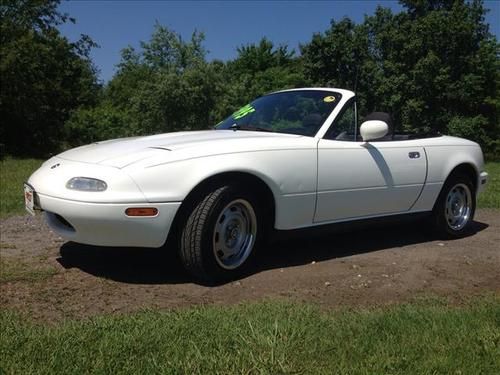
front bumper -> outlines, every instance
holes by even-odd
[[[182,202],[152,203],[90,203],[58,198],[38,193],[38,205],[44,212],[45,217],[50,227],[62,237],[68,240],[80,243],[102,246],[138,247],[161,247],[165,242],[176,213]],[[130,207],[155,207],[159,210],[155,217],[130,217],[125,214],[125,210]]]

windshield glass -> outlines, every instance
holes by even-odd
[[[251,103],[244,106],[216,126],[216,129],[226,129],[245,130],[268,131],[282,133],[296,134],[308,136],[314,136],[341,99],[341,94],[329,91],[311,90],[302,90],[300,91],[290,91],[271,94],[257,99]]]

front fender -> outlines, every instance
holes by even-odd
[[[316,150],[290,150],[268,151],[237,153],[202,157],[153,165],[139,166],[134,166],[133,170],[126,170],[150,202],[182,201],[194,187],[209,177],[226,172],[242,172],[252,174],[264,181],[269,187],[275,196],[291,194],[300,194],[316,191]]]
[[[292,150],[261,151],[209,156],[145,166],[134,165],[133,169],[127,171],[140,188],[149,202],[171,202],[182,201],[199,184],[210,177],[227,172],[241,172],[251,174],[262,180],[272,191],[276,205],[275,209],[276,215],[275,227],[279,229],[289,229],[312,224],[316,195],[317,173],[317,157],[315,149],[294,149]]]

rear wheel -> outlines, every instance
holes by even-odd
[[[263,237],[265,231],[261,206],[258,198],[251,193],[245,192],[241,186],[226,185],[210,189],[194,206],[191,212],[187,216],[182,226],[179,246],[181,259],[186,269],[197,278],[209,281],[219,281],[233,278],[242,274],[249,266]]]
[[[465,175],[457,174],[449,177],[445,183],[433,210],[433,218],[434,226],[438,233],[449,238],[456,238],[464,236],[469,232],[474,215],[476,206],[476,194],[474,185],[470,178]]]

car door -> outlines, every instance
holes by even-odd
[[[356,134],[356,110],[354,101],[347,104],[332,126],[337,126],[336,131],[329,131],[325,137],[318,142],[318,172],[317,201],[314,222],[339,221],[354,218],[369,217],[408,211],[419,196],[425,182],[427,168],[426,163],[425,150],[414,141],[395,141],[361,142]]]

